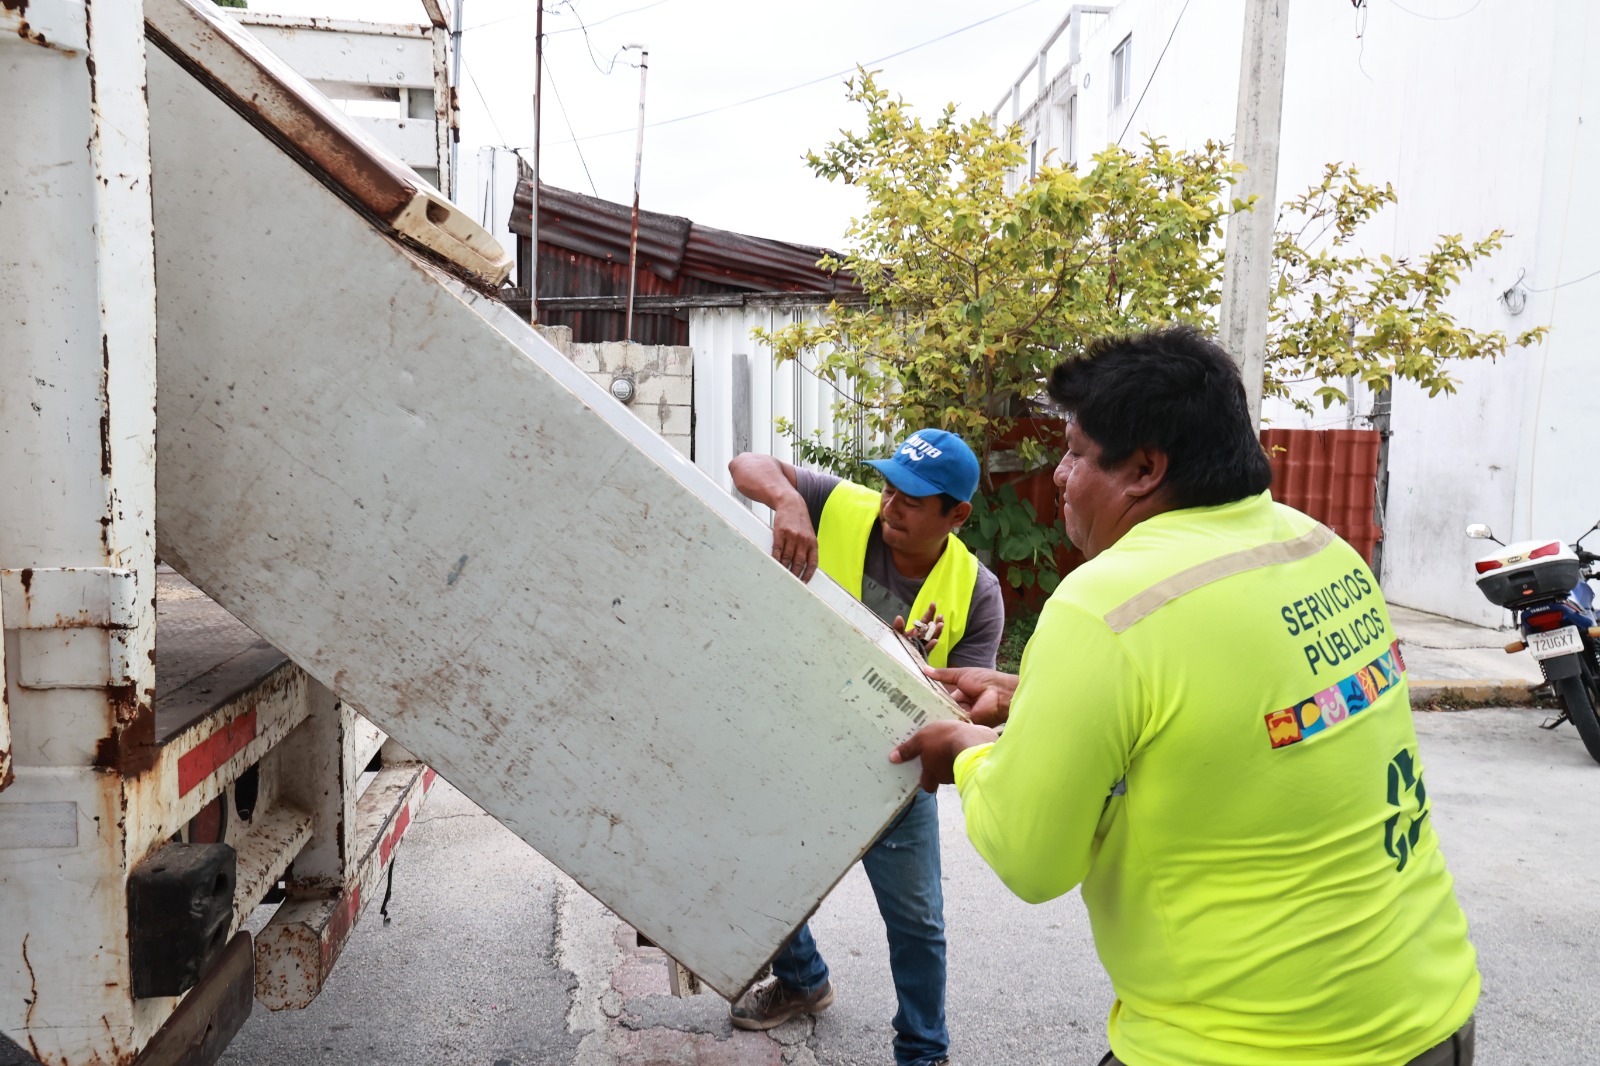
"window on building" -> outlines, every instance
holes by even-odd
[[[1036,136],[1029,144],[1029,178],[1031,179],[1037,176],[1038,169],[1039,140]]]
[[[1075,93],[1057,104],[1057,122],[1058,138],[1056,145],[1058,152],[1058,162],[1069,166],[1075,164],[1076,103],[1077,97]]]
[[[1114,107],[1120,105],[1126,101],[1131,91],[1132,72],[1131,63],[1131,34],[1117,45],[1112,54],[1112,71],[1111,102]]]

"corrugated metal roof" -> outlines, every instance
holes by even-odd
[[[685,276],[735,290],[754,291],[859,292],[859,288],[848,274],[829,274],[815,265],[829,250],[698,226],[687,218],[640,210],[639,255],[641,268],[669,281]],[[628,264],[632,207],[541,184],[539,242],[612,263]],[[523,237],[530,236],[531,183],[521,182],[515,197],[509,228]],[[540,283],[541,295],[559,295]],[[560,295],[587,295],[575,292]]]
[[[628,264],[631,226],[631,207],[541,184],[539,243],[548,244],[610,263]],[[692,222],[688,219],[654,212],[640,211],[639,248],[640,266],[667,280],[677,278]],[[531,198],[530,182],[518,183],[509,224],[513,232],[525,237],[530,236]]]
[[[684,254],[682,272],[689,276],[759,291],[796,291],[857,292],[860,288],[849,275],[826,272],[816,265],[830,251],[824,248],[794,244],[699,226],[692,226]]]

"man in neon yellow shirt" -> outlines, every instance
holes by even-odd
[[[1473,1011],[1481,988],[1474,952],[1434,831],[1399,646],[1374,577],[1356,552],[1316,521],[1270,500],[1270,472],[1250,422],[1240,376],[1225,352],[1195,330],[1175,329],[1102,343],[1054,371],[1050,392],[1068,413],[1067,451],[1056,474],[1067,532],[1088,558],[1051,596],[1022,661],[1020,678],[988,671],[933,670],[984,725],[948,722],[927,726],[890,754],[897,763],[920,757],[924,789],[953,781],[961,793],[969,838],[1002,879],[1021,898],[1042,903],[1081,884],[1099,952],[1117,995],[1108,1024],[1111,1063],[1133,1066],[1469,1066],[1473,1057]]]
[[[1005,619],[997,578],[977,561],[954,534],[969,515],[980,475],[977,459],[960,437],[938,429],[923,429],[906,436],[889,459],[870,461],[886,480],[883,492],[748,452],[729,464],[734,484],[746,496],[773,508],[773,557],[803,581],[820,567],[884,620],[900,627],[911,617],[933,626],[930,661],[934,665],[993,667]],[[945,1017],[946,961],[937,810],[934,795],[921,793],[862,859],[884,921],[898,1008],[893,1020],[895,1066],[948,1066],[949,1037]],[[772,961],[773,978],[748,991],[731,1007],[731,1024],[743,1029],[768,1030],[797,1015],[824,1010],[834,999],[828,971],[808,927],[803,925]]]

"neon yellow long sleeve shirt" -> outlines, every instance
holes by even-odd
[[[1006,732],[997,743],[963,751],[954,769],[971,841],[1009,887],[1029,902],[1048,901],[1081,883],[1099,953],[1117,994],[1107,1029],[1114,1052],[1132,1066],[1400,1066],[1465,1024],[1480,993],[1475,954],[1434,834],[1398,644],[1374,578],[1355,551],[1317,523],[1263,495],[1221,507],[1171,511],[1139,524],[1114,546],[1066,578],[1047,605],[1026,650]]]

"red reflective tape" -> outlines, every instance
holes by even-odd
[[[353,883],[330,920],[326,931],[321,940],[319,953],[322,967],[322,975],[324,979],[338,958],[355,924],[360,909],[361,891],[359,883]]]
[[[181,796],[185,796],[206,780],[257,736],[257,716],[255,710],[251,710],[222,727],[194,748],[180,757],[178,763],[178,785]]]
[[[398,814],[392,827],[380,846],[380,866],[388,863],[395,848],[408,827],[411,819],[411,809],[409,803]]]
[[[423,778],[423,789],[425,792],[432,787],[437,778],[437,774],[431,767],[425,770]]]

